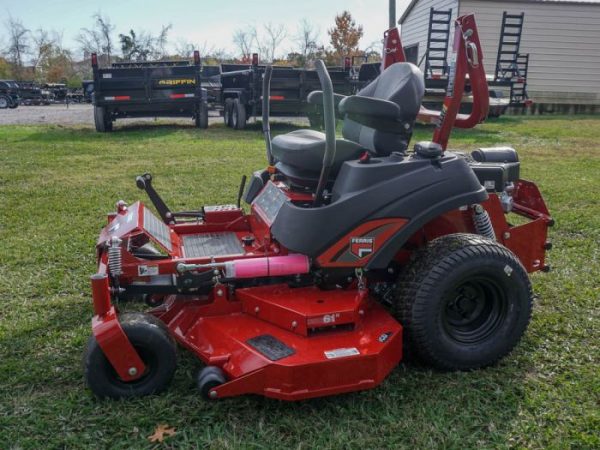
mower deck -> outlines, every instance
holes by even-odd
[[[235,298],[228,298],[225,289],[218,291],[213,300],[186,300],[171,296],[162,307],[156,309],[152,312],[167,324],[173,336],[208,365],[219,366],[231,381],[214,388],[210,396],[217,398],[253,393],[284,400],[296,400],[371,388],[379,384],[402,358],[402,339],[401,326],[380,306],[355,289],[323,291],[313,287],[290,288],[286,285],[236,290]]]

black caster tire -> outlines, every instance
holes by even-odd
[[[208,400],[212,400],[216,399],[216,396],[211,396],[211,391],[212,389],[225,383],[226,379],[224,372],[219,368],[215,366],[207,366],[200,370],[198,374],[197,381],[197,385],[203,397]]]
[[[146,372],[137,380],[126,382],[119,377],[93,336],[89,339],[84,356],[84,371],[86,383],[95,395],[100,398],[111,398],[116,399],[137,397],[160,393],[166,389],[173,377],[176,367],[176,346],[163,322],[151,315],[142,313],[126,313],[121,315],[119,320],[124,331],[146,366]]]
[[[165,298],[164,296],[158,295],[145,294],[143,297],[143,300],[146,305],[151,307],[154,308],[158,307],[164,304]]]
[[[532,291],[527,272],[514,254],[499,243],[477,235],[467,234],[452,234],[433,240],[424,248],[418,251],[401,275],[397,284],[395,312],[404,329],[404,339],[407,350],[427,364],[442,370],[471,370],[492,365],[509,353],[521,339],[530,321],[532,310]]]
[[[229,98],[228,97],[225,101],[223,113],[224,123],[227,127],[232,127],[232,117],[233,103],[233,99]]]
[[[245,105],[242,104],[239,99],[235,98],[233,102],[232,121],[232,128],[239,130],[245,129],[247,120],[246,113]]]

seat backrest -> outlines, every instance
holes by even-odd
[[[401,109],[403,122],[414,123],[420,108],[425,89],[423,75],[420,69],[411,63],[396,63],[388,67],[374,80],[358,92],[356,95],[376,98],[390,101],[396,103]],[[403,152],[407,149],[412,133],[412,127],[408,131],[399,125],[397,133],[377,131],[346,118],[343,127],[343,138],[356,142],[380,156],[385,156],[395,151]]]

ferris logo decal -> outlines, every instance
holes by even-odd
[[[351,238],[350,249],[351,253],[359,258],[363,258],[373,253],[374,249],[374,238]]]

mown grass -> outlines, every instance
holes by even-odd
[[[600,117],[505,118],[456,134],[451,146],[464,149],[506,144],[515,146],[520,152],[524,177],[537,181],[558,224],[552,231],[554,247],[548,259],[555,271],[532,276],[537,297],[532,323],[520,347],[495,367],[471,373],[440,373],[413,365],[400,365],[379,388],[364,392],[291,404],[254,397],[243,397],[212,403],[203,402],[193,385],[199,362],[182,350],[175,381],[164,395],[130,401],[97,401],[83,385],[81,352],[90,333],[91,306],[88,279],[94,271],[94,245],[97,234],[117,199],[133,201],[142,196],[134,183],[134,176],[150,170],[157,186],[174,209],[234,201],[240,177],[264,165],[264,148],[258,126],[239,133],[215,125],[206,131],[168,125],[128,128],[104,136],[87,127],[33,126],[7,126],[0,129],[0,449],[81,448],[406,448],[600,448],[599,314],[600,170]],[[178,433],[161,444],[152,444],[146,439],[160,422],[175,427]],[[418,130],[416,139],[429,138],[431,129],[423,127]],[[274,131],[286,131],[290,128],[280,125]]]

